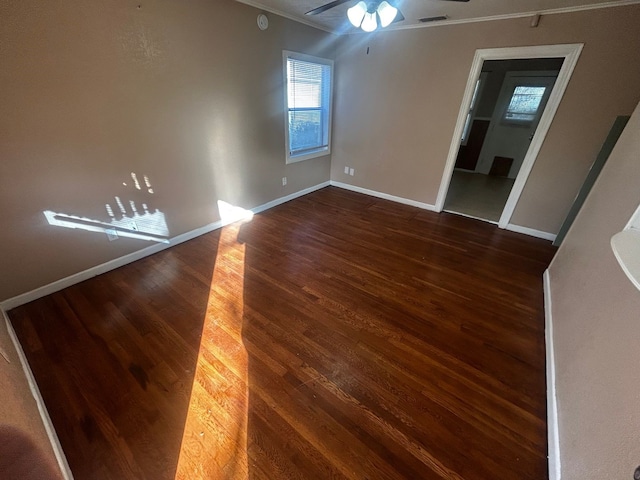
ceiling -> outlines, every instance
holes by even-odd
[[[395,23],[386,29],[417,28],[435,23],[424,24],[417,20],[421,18],[447,15],[448,19],[436,24],[450,24],[514,17],[522,17],[539,13],[545,14],[638,3],[640,0],[471,0],[467,3],[438,0],[395,0],[395,4],[402,12],[406,19],[402,22]],[[359,0],[352,0],[318,15],[308,16],[304,13],[323,5],[331,0],[236,0],[243,3],[331,32],[339,34],[359,32],[347,21],[346,10]]]

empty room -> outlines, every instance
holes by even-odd
[[[335,0],[239,0],[55,2],[0,0],[0,209],[5,223],[0,236],[0,469],[2,479],[362,479],[640,479],[639,349],[640,305],[640,0]]]

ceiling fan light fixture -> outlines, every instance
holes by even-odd
[[[347,14],[348,18],[352,25],[356,27],[360,27],[367,12],[367,6],[364,1],[360,1],[355,5],[347,10]]]
[[[376,14],[375,12],[371,13],[367,12],[365,15],[361,25],[362,30],[366,32],[371,32],[377,29],[377,21]]]
[[[377,10],[380,20],[380,24],[382,28],[384,28],[391,24],[395,18],[397,14],[398,10],[390,4],[385,0],[379,4]]]

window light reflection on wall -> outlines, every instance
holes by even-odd
[[[127,200],[127,207],[120,196],[114,196],[114,206],[110,203],[104,204],[108,220],[95,219],[73,214],[60,213],[45,209],[43,213],[49,225],[73,229],[79,229],[106,234],[110,241],[120,237],[124,237],[163,243],[168,243],[169,232],[164,213],[157,209],[151,210],[146,202],[141,202],[141,210],[134,200]],[[140,190],[142,195],[146,193],[153,194],[154,192],[148,175],[143,176],[147,192],[144,192],[136,173],[131,172],[131,177],[135,190]],[[127,186],[127,182],[122,182],[123,186]]]

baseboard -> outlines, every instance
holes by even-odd
[[[65,480],[73,480],[73,475],[71,471],[48,412],[24,352],[17,338],[6,311],[0,308],[1,314],[5,321],[8,333],[15,348],[26,378],[40,414],[44,426],[62,475]]]
[[[420,202],[413,200],[367,189],[360,187],[332,180],[329,185],[376,197],[419,208],[431,211],[436,211],[435,206],[431,204]]]
[[[0,302],[0,309],[7,311],[56,292],[73,285],[136,261],[220,228],[224,225],[221,221],[217,221],[169,239],[168,243],[159,243],[77,273],[7,300]],[[327,181],[266,203],[250,210],[254,215],[294,199],[330,185]]]
[[[380,192],[352,185],[332,180],[329,184],[332,186],[392,201],[403,204],[412,206],[431,211],[437,211],[435,205],[421,202]],[[506,230],[512,231],[547,240],[554,241],[557,235],[546,232],[530,228],[512,224],[508,224]],[[448,212],[484,221],[487,220],[457,212]],[[497,222],[488,221],[489,223],[497,224]]]
[[[506,230],[512,231],[518,233],[520,233],[539,238],[552,241],[553,242],[556,238],[556,234],[554,234],[534,229],[517,225],[511,224],[506,225]]]
[[[547,395],[547,421],[548,443],[548,458],[549,480],[561,480],[561,463],[559,437],[558,412],[556,392],[556,370],[554,350],[553,335],[552,304],[550,285],[550,276],[548,268],[544,273],[543,279],[544,289],[545,331],[546,369]]]
[[[330,186],[331,182],[327,181],[320,184],[307,188],[286,196],[271,201],[250,210],[255,214],[257,214],[279,205],[295,199],[313,192],[320,189]]]

